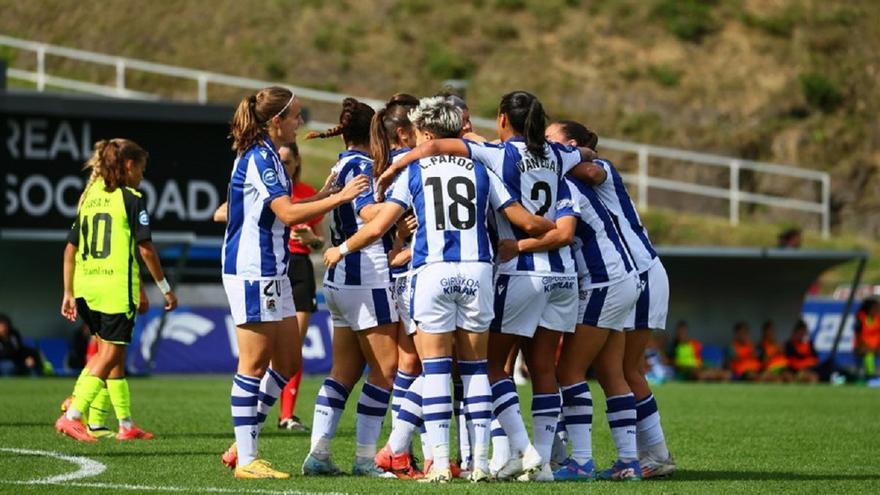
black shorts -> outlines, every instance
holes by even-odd
[[[292,288],[294,303],[297,312],[306,312],[315,313],[317,310],[316,289],[314,268],[308,255],[300,254],[291,254],[289,259],[288,276]]]
[[[84,298],[76,298],[77,312],[89,327],[92,334],[98,336],[101,340],[117,344],[127,345],[131,343],[135,319],[133,314],[130,316],[124,313],[114,314],[108,314],[90,309]]]

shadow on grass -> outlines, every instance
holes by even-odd
[[[852,474],[818,473],[769,472],[751,471],[703,470],[705,471],[677,471],[669,480],[677,481],[804,481],[880,481],[880,474]]]

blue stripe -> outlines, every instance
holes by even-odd
[[[475,166],[474,172],[476,189],[476,218],[478,254],[478,261],[492,263],[492,253],[487,226],[487,217],[490,181],[488,175],[489,171],[484,167]]]
[[[565,271],[564,263],[559,249],[555,249],[547,252],[548,260],[550,264],[551,272],[557,273],[561,273]]]
[[[258,419],[256,416],[246,417],[240,417],[232,416],[234,427],[247,426],[256,426],[258,423]]]
[[[418,427],[423,424],[423,419],[420,417],[413,414],[405,409],[401,408],[399,411],[397,418],[398,420],[405,421],[413,425]]]
[[[254,396],[259,393],[259,386],[244,382],[234,377],[234,382],[237,386],[246,391],[250,393],[255,394]]]
[[[271,368],[268,368],[267,371],[270,376],[275,382],[279,389],[283,389],[287,384],[288,380],[284,379],[281,375]]]
[[[611,421],[608,421],[609,427],[613,429],[616,428],[635,426],[637,420],[633,419],[623,419]]]
[[[606,164],[611,172],[614,188],[616,194],[622,211],[630,226],[641,241],[644,247],[652,259],[657,256],[652,244],[646,235],[643,227],[640,222],[630,197],[627,191],[622,178],[613,165],[608,160],[597,160],[602,163]]]
[[[498,400],[506,394],[511,393],[516,394],[516,388],[514,382],[510,379],[503,379],[491,385],[492,396],[494,400]]]
[[[597,326],[598,324],[608,291],[608,286],[604,287],[592,289],[589,298],[582,323],[591,326]]]
[[[464,398],[464,405],[470,405],[480,403],[492,403],[492,395],[482,395],[480,396],[473,396]]]
[[[392,403],[391,408],[391,409],[395,414],[399,412],[401,408],[402,407],[398,404],[396,404]]]
[[[425,375],[434,374],[442,374],[451,373],[452,365],[452,361],[451,357],[439,358],[427,359],[423,361],[423,369]]]
[[[592,398],[582,397],[572,397],[566,398],[563,402],[563,407],[593,406]]]
[[[268,394],[261,392],[258,395],[258,400],[263,403],[270,407],[274,405],[277,400],[277,397],[272,396]]]
[[[493,428],[491,432],[491,437],[501,437],[506,436],[505,431],[501,428]]]
[[[261,380],[260,378],[239,374],[238,373],[234,375],[234,377],[239,379],[248,383],[252,383],[256,385],[260,384]]]
[[[342,384],[328,377],[324,381],[322,385],[331,388],[344,398],[348,398],[349,392]]]
[[[396,373],[395,381],[400,380],[406,380],[407,382],[408,383],[412,383],[416,378],[417,380],[418,375],[416,373],[415,375],[406,373],[402,371],[398,370]]]
[[[469,411],[465,413],[465,418],[469,421],[475,419],[490,419],[492,415],[492,411],[479,411],[471,412]]]
[[[266,414],[257,412],[256,417],[259,424],[261,424],[266,420],[267,416]]]
[[[505,402],[499,405],[494,408],[493,412],[495,416],[499,416],[503,411],[510,407],[518,404],[518,396],[513,396],[512,398]]]
[[[420,323],[414,319],[415,309],[415,291],[418,274],[412,274],[409,281],[410,287],[409,304],[410,320],[411,318],[416,325]]]
[[[592,424],[592,415],[565,415],[565,421],[567,425],[588,424]]]
[[[405,395],[405,399],[417,405],[421,406],[423,399],[421,395],[415,392],[411,391],[407,391]]]
[[[636,304],[635,324],[634,329],[648,329],[649,327],[650,301],[649,270],[639,275],[643,283],[643,287]]]
[[[487,374],[487,360],[481,360],[479,361],[458,361],[458,368],[459,374],[463,376],[470,375]]]
[[[537,395],[533,396],[531,406],[532,410],[542,410],[554,408],[558,409],[560,407],[561,401],[559,396],[554,394],[555,395]]]
[[[444,262],[456,262],[461,261],[461,231],[444,231],[444,245],[442,254]]]
[[[435,421],[443,421],[450,420],[452,416],[451,410],[442,412],[425,414],[423,420],[424,422]]]
[[[228,209],[223,270],[223,274],[236,274],[237,259],[244,220],[244,185],[247,169],[247,160],[244,154],[237,159],[234,172],[231,178],[228,193]]]
[[[410,192],[413,199],[413,210],[416,214],[419,226],[414,236],[412,260],[413,269],[419,267],[425,264],[429,252],[427,240],[427,225],[425,215],[425,203],[424,192],[422,184],[421,172],[417,161],[408,167]]]
[[[493,305],[494,309],[494,317],[490,325],[490,330],[494,332],[499,332],[502,328],[503,319],[507,293],[509,289],[509,283],[510,275],[504,274],[498,276],[494,290],[494,301]],[[503,287],[503,290],[499,292],[498,287]]]
[[[636,408],[637,416],[637,420],[640,421],[650,416],[658,411],[657,404],[652,394],[647,399],[637,404]]]
[[[323,406],[341,410],[345,408],[345,401],[340,399],[327,397],[320,395],[316,399],[316,404]]]
[[[423,397],[422,404],[423,407],[427,406],[436,405],[442,405],[451,404],[452,400],[450,396],[439,396],[435,397]]]
[[[259,398],[255,395],[243,397],[241,396],[231,396],[230,400],[231,406],[240,407],[252,407],[257,405],[258,399]]]
[[[374,401],[387,403],[390,399],[391,395],[390,392],[383,389],[367,382],[365,382],[362,387],[362,394],[374,400]]]
[[[532,416],[535,417],[558,417],[560,411],[558,408],[555,410],[544,412],[536,412],[534,409],[532,412]]]
[[[261,319],[260,283],[259,281],[252,281],[244,280],[244,289],[246,317],[246,322],[259,322]]]
[[[387,290],[388,289],[379,288],[371,290],[372,294],[373,303],[378,325],[384,325],[392,323],[391,311],[388,303]]]
[[[404,397],[406,393],[407,389],[405,388],[399,388],[395,386],[392,391],[393,398],[394,397]]]
[[[278,275],[277,271],[277,262],[274,250],[274,238],[272,230],[276,217],[274,213],[268,205],[263,205],[258,222],[259,230],[259,239],[261,276],[266,277],[273,277]]]
[[[626,395],[626,396],[610,398],[606,399],[606,413],[612,413],[631,409],[635,409],[635,401],[633,395]]]
[[[567,388],[562,389],[561,392],[564,401],[568,398],[573,398],[583,393],[589,393],[590,389],[587,382],[580,382],[582,383],[575,384]]]
[[[625,236],[622,235],[623,231],[619,221],[619,217],[609,211],[609,215],[616,230],[612,234],[616,235],[624,249],[623,250],[629,257],[623,257],[624,264],[627,271],[630,271],[630,260],[635,269],[635,260],[632,254],[632,250],[629,245]]]
[[[385,416],[387,411],[387,407],[373,407],[369,406],[359,403],[357,407],[357,413],[372,416],[381,417]]]

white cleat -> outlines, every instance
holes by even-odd
[[[534,481],[539,482],[545,482],[554,481],[554,475],[549,463],[546,463],[539,469],[530,473],[524,473],[517,478],[517,481],[524,482]]]

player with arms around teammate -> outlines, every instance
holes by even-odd
[[[306,221],[352,199],[366,189],[368,181],[354,181],[339,193],[330,194],[326,189],[307,202],[294,203],[291,199],[290,183],[277,151],[282,144],[295,141],[297,129],[303,124],[300,103],[289,89],[278,87],[269,87],[243,98],[233,116],[231,135],[237,156],[232,168],[228,197],[228,219],[221,258],[224,287],[235,324],[239,351],[239,361],[231,392],[231,409],[236,442],[223,456],[223,463],[233,468],[236,478],[288,478],[289,474],[275,470],[264,460],[257,458],[258,438],[268,412],[291,376],[297,372],[301,364],[301,345],[290,282],[287,276],[289,227]]]
[[[82,374],[76,383],[73,402],[55,424],[56,430],[80,441],[96,441],[81,422],[83,414],[100,394],[107,393],[114,404],[120,424],[118,439],[150,439],[152,435],[136,427],[131,420],[129,390],[124,374],[126,348],[131,341],[135,315],[144,293],[140,290],[139,265],[134,254],[137,250],[166,299],[165,310],[171,311],[177,306],[177,300],[164,276],[158,256],[151,242],[150,222],[143,196],[135,189],[143,178],[148,155],[140,146],[130,140],[118,138],[96,142],[94,154],[84,167],[91,170],[91,177],[81,197],[77,215],[64,252],[64,292],[61,315],[74,322],[79,314],[100,341],[98,353],[89,362],[87,372]]]
[[[479,162],[466,157],[440,155],[427,157],[411,163],[397,178],[384,207],[375,219],[339,246],[325,252],[325,264],[334,266],[347,254],[361,249],[382,236],[408,208],[412,207],[419,222],[413,243],[411,314],[417,330],[424,375],[422,412],[433,452],[433,465],[425,480],[436,482],[448,482],[452,478],[449,463],[449,428],[452,411],[450,387],[453,342],[457,350],[465,393],[466,413],[471,423],[467,428],[474,432],[472,481],[488,481],[488,453],[491,400],[486,361],[488,341],[487,331],[494,315],[492,299],[493,290],[492,255],[487,225],[490,209],[500,211],[515,225],[532,235],[540,235],[554,227],[552,222],[529,213],[513,199],[499,178]],[[429,98],[422,101],[409,117],[415,125],[419,144],[433,139],[457,136],[461,128],[461,112],[442,98]]]

